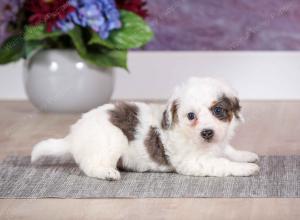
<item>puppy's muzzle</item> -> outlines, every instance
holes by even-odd
[[[201,131],[201,137],[207,141],[208,141],[212,139],[214,135],[214,131],[211,129],[205,129]]]

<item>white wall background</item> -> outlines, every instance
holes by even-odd
[[[256,99],[260,100],[269,99],[276,100],[289,99],[300,99],[300,52],[200,52],[130,52],[129,57],[129,64],[130,74],[120,69],[116,70],[116,80],[115,91],[113,95],[113,99],[140,99],[157,100],[167,98],[175,85],[181,82],[190,76],[210,76],[222,78],[232,84],[239,92],[242,99]],[[0,99],[26,99],[22,81],[22,62],[15,63],[0,67]]]

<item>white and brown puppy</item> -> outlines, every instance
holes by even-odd
[[[32,163],[42,156],[61,156],[70,153],[87,176],[103,179],[116,180],[120,179],[120,174],[117,168],[140,172],[150,171],[167,172],[173,171],[180,174],[198,176],[247,176],[255,174],[259,171],[259,167],[253,163],[259,159],[255,153],[235,150],[228,142],[233,135],[235,128],[241,119],[239,101],[234,90],[221,81],[209,78],[192,78],[176,89],[166,105],[162,106],[136,102],[109,104],[104,105],[84,114],[80,120],[72,126],[70,133],[64,139],[50,139],[41,142],[34,147],[32,154]]]

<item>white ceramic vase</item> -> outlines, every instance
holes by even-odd
[[[72,50],[46,50],[38,53],[29,60],[25,62],[24,77],[25,90],[32,104],[40,110],[45,112],[70,113],[84,112],[103,104],[109,102],[113,91],[114,83],[113,69],[103,69],[97,68],[88,64],[80,58],[76,51]]]

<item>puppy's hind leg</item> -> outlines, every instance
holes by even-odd
[[[119,159],[122,155],[124,151],[128,148],[128,141],[125,135],[117,128],[113,128],[113,133],[112,131],[108,132],[103,131],[101,137],[98,137],[85,143],[84,151],[80,150],[72,155],[76,155],[75,158],[83,172],[88,176],[107,180],[119,180],[121,176],[119,172],[116,167]],[[78,148],[82,150],[82,147]]]

